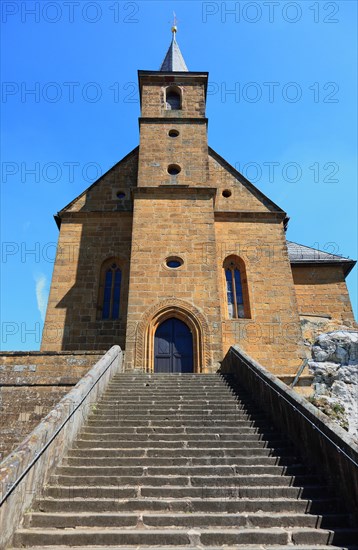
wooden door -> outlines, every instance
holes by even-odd
[[[188,373],[193,372],[193,340],[191,331],[184,322],[176,318],[170,318],[163,322],[157,329],[155,335],[154,351],[155,355],[154,366],[154,372],[163,373]]]

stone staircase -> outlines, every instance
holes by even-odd
[[[291,442],[282,434],[277,432],[266,415],[262,413],[243,390],[232,388],[231,378],[218,375],[181,375],[122,373],[113,379],[103,397],[91,414],[85,428],[52,477],[42,497],[26,515],[14,538],[13,547],[52,548],[146,548],[202,548],[206,550],[223,548],[314,550],[358,548],[358,530],[350,527],[348,515],[332,489],[320,476],[303,464]]]

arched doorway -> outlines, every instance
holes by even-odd
[[[194,371],[193,342],[193,336],[188,326],[181,320],[175,317],[170,317],[161,323],[156,330],[154,338],[154,372],[159,373],[190,373]]]

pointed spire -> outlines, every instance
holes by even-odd
[[[189,72],[185,62],[176,39],[177,28],[176,23],[176,18],[174,13],[174,24],[172,27],[172,41],[163,62],[161,66],[160,71],[167,72]]]

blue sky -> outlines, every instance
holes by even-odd
[[[1,7],[2,31],[1,172],[1,348],[5,350],[38,349],[52,271],[58,231],[52,216],[137,145],[139,107],[137,87],[137,69],[158,70],[171,38],[170,28],[173,10],[177,14],[179,31],[177,39],[189,69],[209,71],[208,115],[210,145],[286,211],[291,218],[287,235],[290,240],[357,259],[357,119],[356,104],[357,82],[357,5],[356,1],[246,2],[180,2],[55,1],[51,2],[2,0]],[[356,268],[347,279],[353,305],[357,313],[357,272]]]

